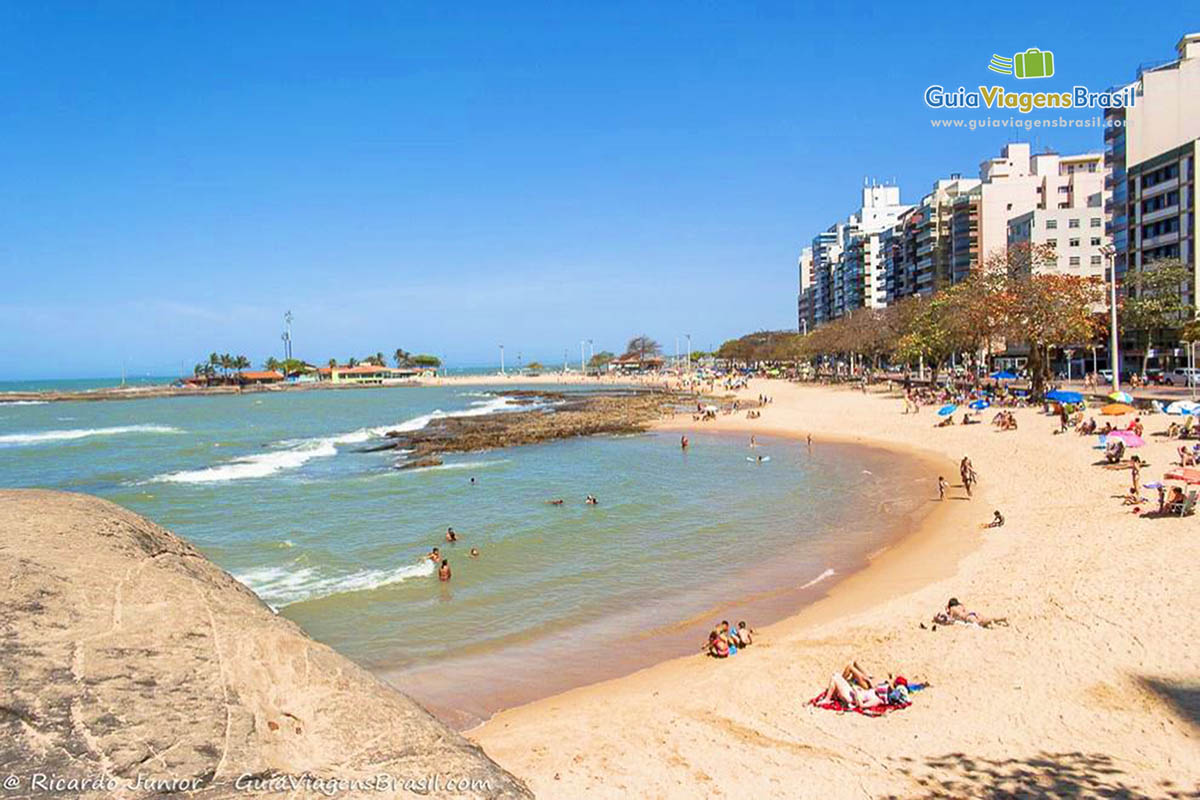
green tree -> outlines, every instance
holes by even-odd
[[[528,365],[527,369],[531,371],[539,371],[545,368],[542,363],[538,361],[533,361]]]
[[[1151,261],[1141,269],[1127,272],[1124,283],[1124,302],[1121,311],[1121,320],[1125,329],[1134,333],[1144,346],[1142,368],[1143,375],[1155,341],[1170,343],[1178,340],[1180,329],[1194,317],[1194,308],[1183,301],[1191,279],[1191,271],[1177,258]]]
[[[612,361],[616,356],[610,351],[602,351],[593,354],[587,363],[588,368],[593,369],[600,369],[606,367],[608,363]]]
[[[330,358],[327,363],[328,368],[332,368],[338,366],[337,358]]]
[[[399,368],[410,366],[412,362],[412,357],[409,352],[401,348],[397,348],[394,353],[393,357],[396,367]]]
[[[412,365],[425,368],[436,368],[441,366],[441,360],[436,356],[428,354],[419,354],[410,358]]]
[[[283,367],[279,360],[272,356],[267,358],[263,364],[263,368],[268,371],[278,371]]]

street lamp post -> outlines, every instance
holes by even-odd
[[[687,372],[690,376],[691,372],[691,334],[685,334],[687,342]]]
[[[580,355],[581,373],[586,373],[585,362],[585,348],[586,340],[581,340],[580,345]]]
[[[1111,243],[1103,246],[1101,252],[1107,260],[1110,283],[1110,344],[1112,379],[1112,389],[1114,393],[1120,390],[1120,359],[1118,349],[1117,292],[1117,282],[1113,258],[1116,251]]]
[[[500,343],[499,347],[500,355],[500,369],[501,375],[505,375],[504,356],[504,345]]]

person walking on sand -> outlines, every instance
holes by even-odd
[[[438,572],[439,581],[444,582],[448,582],[451,578],[451,571],[448,560],[443,559]]]
[[[943,476],[938,476],[938,483],[939,501],[944,501],[945,497],[946,489],[948,485],[945,480]]]

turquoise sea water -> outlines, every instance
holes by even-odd
[[[691,449],[681,452],[676,434],[580,439],[448,457],[442,467],[411,471],[393,470],[395,454],[359,452],[388,430],[418,428],[437,414],[479,414],[509,408],[507,400],[483,389],[401,387],[347,391],[311,391],[86,403],[0,404],[0,486],[55,488],[99,494],[178,532],[313,635],[413,693],[457,724],[468,724],[503,706],[694,649],[720,614],[748,614],[756,622],[783,614],[823,589],[822,580],[849,571],[885,542],[924,500],[908,467],[889,454],[864,448],[821,445],[812,453],[796,442],[766,438],[753,450],[744,438],[691,433]],[[423,556],[436,545],[449,557],[454,579],[442,585]],[[448,525],[461,536],[457,545],[442,540]],[[582,503],[588,493],[598,496],[597,507]]]

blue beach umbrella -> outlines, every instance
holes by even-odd
[[[1195,409],[1200,408],[1200,404],[1191,401],[1181,400],[1170,403],[1165,409],[1166,413],[1174,415],[1182,415],[1195,413]]]
[[[974,410],[983,410],[987,408],[991,405],[989,400],[984,399],[978,399],[969,404],[969,407]]]
[[[955,404],[949,404],[940,408],[937,412],[939,416],[947,416],[954,413],[958,406]]]
[[[989,377],[998,380],[1014,380],[1018,377],[1013,373],[1004,370],[991,373]]]
[[[1060,390],[1056,390],[1047,393],[1046,398],[1053,401],[1066,404],[1081,403],[1084,399],[1083,395],[1078,392]]]

